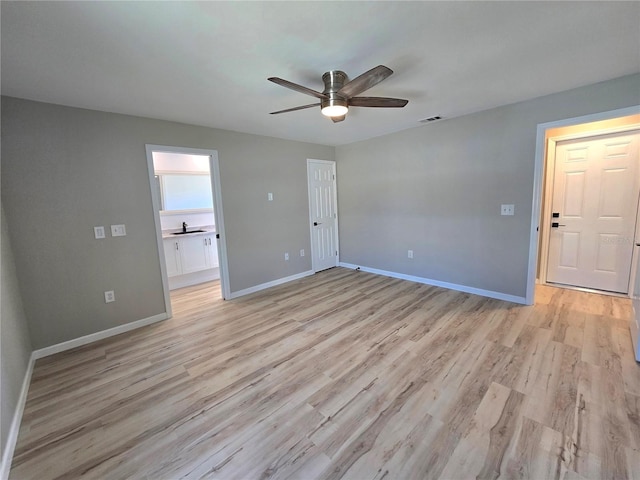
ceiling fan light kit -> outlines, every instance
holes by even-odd
[[[408,100],[394,98],[374,97],[356,97],[361,93],[379,83],[394,72],[387,67],[380,65],[347,82],[348,78],[345,72],[334,70],[325,73],[322,78],[325,87],[322,93],[277,77],[271,77],[267,80],[285,87],[320,99],[320,103],[311,104],[273,112],[270,114],[277,114],[300,110],[317,106],[321,106],[321,113],[330,118],[336,123],[344,120],[348,111],[349,106],[357,107],[402,108],[407,104]]]
[[[321,99],[321,113],[326,116],[331,117],[343,117],[348,111],[348,103],[346,98],[340,96],[337,92],[343,87],[344,83],[347,79],[347,76],[343,71],[328,71],[322,76],[325,87],[324,91],[322,92],[327,98]]]
[[[347,103],[345,100],[337,99],[325,101],[326,105],[321,107],[321,113],[328,117],[339,117],[344,115],[348,112]]]

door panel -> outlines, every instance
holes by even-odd
[[[602,272],[607,272],[616,273],[616,258],[617,250],[616,246],[620,241],[621,237],[619,235],[611,234],[599,234],[599,240],[597,243],[598,247],[596,257],[596,263],[595,270]]]
[[[173,239],[165,239],[163,241],[165,260],[167,271],[167,276],[172,277],[181,274],[180,253],[178,245],[178,241]]]
[[[549,220],[558,224],[550,233],[547,281],[557,283],[622,293],[627,293],[631,268],[640,180],[638,131],[630,133],[605,135],[590,138],[560,142],[556,146],[556,158],[553,189],[552,210],[560,215]]]
[[[335,188],[335,162],[308,160],[308,183],[310,203],[311,241],[313,271],[318,271],[337,266],[337,214]]]
[[[580,171],[578,172],[571,172],[566,174],[565,185],[564,211],[565,216],[570,217],[582,217],[583,213],[584,197],[585,171]]]
[[[580,240],[580,233],[576,232],[565,232],[561,239],[561,253],[560,266],[566,268],[578,268],[578,256],[577,254],[579,250]]]
[[[207,269],[207,254],[206,250],[205,237],[201,236],[185,236],[180,239],[181,255],[182,273],[185,274],[191,273]]]
[[[625,209],[624,201],[625,197],[625,193],[623,189],[618,189],[617,186],[625,184],[625,176],[630,174],[626,169],[609,169],[603,171],[602,188],[600,192],[599,213],[599,218],[616,218],[621,219],[624,217]]]

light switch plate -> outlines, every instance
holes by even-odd
[[[112,237],[122,236],[126,236],[126,231],[124,223],[119,225],[111,225],[111,233]]]
[[[94,227],[94,233],[95,239],[104,239],[105,237],[105,231],[104,226],[98,226]]]
[[[268,201],[273,201],[273,193],[269,192],[268,195]]]
[[[514,214],[514,205],[512,204],[502,204],[501,207],[501,215],[506,216],[513,216]]]

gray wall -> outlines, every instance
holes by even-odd
[[[156,120],[73,108],[2,97],[2,196],[15,256],[19,281],[34,348],[41,348],[165,312],[144,144],[152,144],[215,149],[219,154],[230,276],[230,290],[234,292],[311,269],[310,256],[300,257],[295,252],[310,249],[306,171],[306,158],[334,159],[334,148]],[[93,226],[126,223],[127,237],[93,239]],[[116,303],[104,304],[103,291],[115,289]],[[274,192],[274,202],[267,202],[267,192]],[[292,254],[289,262],[284,261],[285,250]]]
[[[7,233],[7,226],[3,208],[0,223],[0,266],[1,274],[0,283],[1,287],[0,296],[1,300],[0,319],[0,388],[0,459],[4,455],[7,439],[32,351],[26,319],[20,294],[18,288],[14,260],[9,239]]]
[[[593,85],[441,122],[337,148],[338,184],[341,261],[349,263],[522,297],[526,295],[527,269],[534,172],[535,142],[537,124],[621,108],[640,104],[640,75],[633,75]],[[515,204],[515,217],[499,216],[502,203]],[[407,249],[414,249],[414,260],[407,259]]]

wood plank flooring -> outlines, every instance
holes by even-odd
[[[629,300],[548,287],[538,287],[536,306],[528,307],[347,269],[337,268],[233,301],[221,301],[217,283],[186,288],[172,293],[174,319],[37,361],[11,470],[10,479],[269,479],[439,479],[490,478],[571,479],[640,478],[640,366],[633,360],[628,323],[632,311]]]

